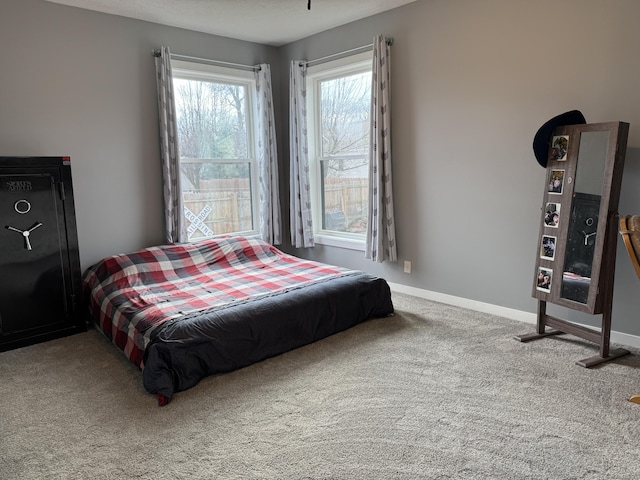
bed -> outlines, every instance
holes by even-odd
[[[316,341],[372,318],[392,315],[393,307],[389,286],[384,279],[361,272],[302,259],[286,254],[262,240],[244,237],[221,237],[194,243],[162,245],[106,258],[87,269],[83,276],[83,290],[92,321],[142,372],[143,385],[148,392],[156,394],[160,405],[168,404],[175,393],[193,387],[205,376],[228,372]]]

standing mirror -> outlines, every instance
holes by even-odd
[[[576,363],[588,367],[630,352],[623,349],[609,350],[609,343],[617,235],[617,212],[629,125],[621,121],[595,124],[563,125],[555,128],[549,140],[545,185],[533,290],[533,296],[538,299],[537,332],[516,337],[519,341],[528,341],[554,334],[570,333],[600,344],[600,355]],[[600,331],[560,319],[546,314],[546,302],[553,303],[591,314],[602,314],[603,319]]]
[[[614,129],[587,131],[580,132],[570,216],[568,226],[560,295],[564,299],[591,306],[595,299],[598,283],[591,279],[598,278],[601,261],[602,242],[598,242],[604,235],[598,236],[598,232],[605,232],[607,212],[608,208],[604,208],[603,224],[599,223],[603,185],[605,178],[605,167],[609,151],[609,141]]]

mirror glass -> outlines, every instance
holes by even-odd
[[[596,240],[598,234],[599,216],[605,166],[609,144],[610,130],[581,132],[576,166],[574,190],[568,227],[561,293],[561,297],[583,304],[587,303],[591,280]]]

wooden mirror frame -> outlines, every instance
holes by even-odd
[[[566,156],[558,158],[550,141],[538,242],[532,296],[538,300],[537,329],[535,333],[514,337],[523,342],[557,334],[569,333],[600,344],[600,355],[577,362],[580,366],[591,367],[601,362],[630,353],[623,349],[609,350],[609,345],[618,224],[618,206],[625,158],[629,124],[622,122],[562,126],[555,129],[552,138],[568,137]],[[563,296],[562,290],[565,274],[565,263],[568,253],[567,243],[570,238],[576,198],[583,193],[576,190],[580,164],[579,160],[582,134],[590,132],[608,132],[608,140],[604,162],[596,226],[593,232],[583,233],[586,246],[588,239],[595,238],[589,248],[593,247],[589,277],[580,277],[588,280],[588,290],[583,302]],[[601,330],[584,327],[546,314],[546,302],[552,303],[591,314],[603,314]],[[559,209],[557,228],[552,228],[544,221],[551,203]],[[547,186],[550,181],[561,177],[559,191]],[[552,281],[540,284],[538,279],[544,272]],[[553,240],[553,254],[547,254],[546,242]],[[547,326],[555,330],[546,331]],[[594,198],[598,195],[589,195]]]

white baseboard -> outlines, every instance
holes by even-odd
[[[396,292],[410,295],[428,300],[469,309],[483,313],[487,313],[535,325],[537,320],[536,313],[528,312],[509,308],[450,295],[417,288],[395,283],[389,283],[391,290]],[[632,335],[615,331],[611,331],[611,342],[617,344],[636,348],[640,348],[640,336]]]

